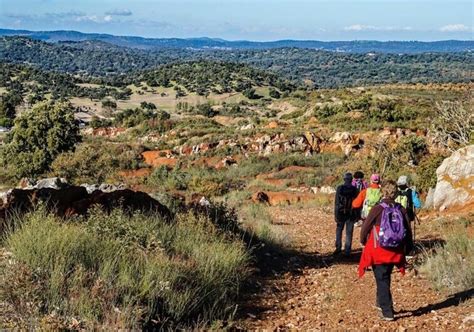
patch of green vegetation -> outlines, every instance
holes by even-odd
[[[458,220],[458,227],[451,227],[446,233],[446,228],[444,229],[446,234],[446,241],[444,245],[440,245],[434,248],[433,253],[426,252],[420,269],[422,273],[426,274],[437,290],[446,290],[452,293],[458,291],[471,290],[474,286],[474,238],[466,231],[466,227],[472,225],[473,221],[472,216],[470,220]]]
[[[240,282],[248,276],[249,254],[241,241],[223,233],[208,217],[185,213],[178,215],[173,222],[167,223],[159,218],[137,214],[129,216],[114,210],[110,216],[95,210],[88,219],[66,223],[40,210],[25,216],[16,229],[7,235],[5,243],[15,258],[15,262],[1,268],[2,300],[14,306],[16,312],[31,312],[29,323],[38,323],[42,317],[52,313],[65,322],[71,317],[80,317],[82,326],[86,328],[113,326],[122,329],[160,328],[183,327],[198,321],[205,322],[232,317],[235,310],[234,300],[239,291]]]

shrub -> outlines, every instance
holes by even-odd
[[[169,118],[169,114],[163,111],[157,112],[149,109],[143,110],[140,107],[135,109],[127,109],[115,115],[114,122],[115,125],[120,126],[129,127],[133,127],[138,125],[148,120],[153,120],[157,119],[161,120],[165,120]]]
[[[472,104],[464,105],[460,102],[445,101],[441,103],[437,103],[437,113],[432,122],[432,131],[438,143],[453,151],[472,142],[474,135],[474,115]]]
[[[75,148],[75,144],[81,140],[78,123],[74,118],[74,112],[70,104],[39,103],[29,111],[28,111],[17,117],[6,147],[2,151],[2,162],[5,167],[9,168],[16,178],[27,177],[36,177],[48,171],[52,162],[60,153],[69,151]]]
[[[426,253],[421,267],[421,271],[426,274],[431,281],[438,290],[446,289],[452,292],[467,290],[474,288],[474,238],[463,228],[459,227],[450,231],[447,236],[445,245],[436,247],[433,254]]]
[[[281,95],[279,91],[273,88],[270,88],[269,91],[269,95],[271,98],[278,99],[282,96]]]
[[[110,119],[106,119],[100,118],[96,116],[93,116],[89,126],[95,129],[104,127],[108,127],[112,125],[112,121]]]
[[[436,186],[437,180],[436,170],[441,164],[445,158],[445,156],[440,154],[433,154],[422,160],[417,170],[417,179],[416,183],[418,188],[422,190],[429,190],[429,188],[433,188]]]
[[[188,188],[189,176],[185,173],[176,168],[170,171],[166,166],[162,166],[155,169],[147,178],[147,182],[149,185],[156,186],[166,191],[173,190],[185,190]]]
[[[41,314],[48,315],[54,311],[60,317],[79,317],[87,328],[104,326],[125,329],[134,329],[186,322],[190,323],[198,319],[206,321],[229,317],[234,311],[234,299],[239,290],[240,281],[247,276],[249,257],[242,242],[222,233],[207,217],[190,214],[179,214],[173,223],[166,223],[158,218],[138,214],[127,216],[116,210],[110,215],[95,210],[86,221],[65,223],[40,210],[25,216],[20,228],[7,236],[6,245],[19,263],[17,268],[22,265],[34,272],[33,280],[25,281],[25,285],[34,285],[39,289],[31,289],[31,301],[37,300],[41,305]],[[11,292],[6,297],[11,305],[22,302],[14,300],[18,293]],[[0,283],[10,282],[0,277]]]
[[[428,146],[425,138],[418,136],[414,135],[410,135],[402,138],[399,142],[395,152],[399,155],[401,161],[408,163],[411,162],[416,165],[420,162],[421,158],[428,153]]]
[[[75,152],[66,152],[59,155],[54,161],[51,166],[51,171],[52,175],[65,178],[72,182],[80,184],[85,182],[88,183],[101,183],[114,176],[117,171],[127,169],[125,170],[138,169],[143,158],[141,157],[142,147],[135,147],[125,144],[118,144],[102,142],[92,142],[90,143],[84,143],[80,145]]]

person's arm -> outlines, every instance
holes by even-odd
[[[372,228],[375,223],[377,217],[381,211],[381,206],[377,205],[372,208],[367,217],[364,221],[361,227],[360,240],[361,244],[364,245],[366,244],[368,237]]]
[[[412,190],[412,197],[413,207],[417,209],[419,209],[423,206],[422,205],[417,192],[414,190]]]
[[[365,198],[367,189],[365,189],[361,191],[353,201],[352,203],[352,207],[356,209],[361,208],[363,205]]]
[[[339,197],[341,188],[339,185],[336,190],[334,205],[334,211],[335,221],[338,222],[339,218],[338,213],[339,201]]]

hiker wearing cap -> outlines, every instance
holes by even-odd
[[[407,211],[408,218],[410,222],[415,220],[416,213],[415,209],[421,208],[421,203],[417,193],[414,189],[409,187],[408,178],[406,175],[403,175],[398,178],[397,182],[398,190],[396,200],[396,202],[400,203]]]
[[[353,202],[352,206],[354,209],[358,209],[362,208],[361,214],[361,218],[364,219],[367,217],[372,207],[379,202],[381,198],[380,189],[380,176],[375,173],[371,175],[370,181],[371,182],[368,188],[361,191]]]
[[[365,220],[361,228],[360,240],[362,245],[364,246],[359,265],[359,277],[363,276],[365,272],[369,267],[373,270],[376,283],[376,306],[381,312],[381,318],[389,321],[394,320],[393,302],[390,289],[391,281],[391,276],[394,266],[397,266],[403,275],[405,271],[406,259],[406,254],[413,249],[413,242],[411,229],[406,210],[400,204],[395,202],[397,191],[397,187],[395,181],[388,181],[383,184],[381,191],[383,197],[380,203],[374,206]]]
[[[341,253],[342,243],[342,234],[345,227],[346,229],[346,236],[344,250],[346,256],[350,255],[352,244],[352,239],[354,224],[357,219],[357,216],[352,207],[352,203],[357,194],[357,189],[352,184],[353,177],[351,173],[345,173],[343,178],[345,183],[337,187],[335,199],[335,220],[337,225],[336,230],[335,255]]]

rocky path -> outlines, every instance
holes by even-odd
[[[359,234],[360,228],[356,228],[354,235],[354,254],[348,258],[332,258],[335,224],[329,210],[317,208],[280,207],[271,209],[274,224],[289,236],[293,248],[287,252],[266,254],[256,284],[248,286],[236,327],[248,330],[325,330],[329,329],[350,330],[387,329],[400,331],[411,330],[474,330],[474,308],[473,291],[455,294],[450,296],[435,291],[424,277],[411,268],[404,278],[397,272],[393,274],[392,287],[396,317],[396,322],[381,321],[378,317],[378,312],[373,306],[375,299],[375,287],[373,275],[370,271],[360,280],[357,275],[357,266],[360,255]],[[422,225],[417,228],[417,240],[428,246],[437,241],[437,234],[429,234],[428,228]]]

